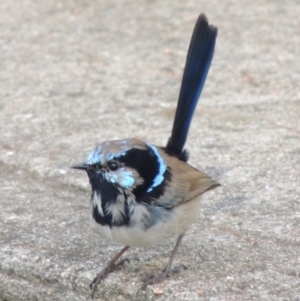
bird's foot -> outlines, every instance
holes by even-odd
[[[143,280],[143,283],[139,290],[138,289],[137,296],[141,291],[145,291],[145,290],[149,284],[150,285],[156,284],[161,282],[171,275],[177,273],[178,273],[181,268],[187,269],[188,268],[184,265],[182,264],[178,266],[173,268],[174,269],[166,268],[159,274],[157,275],[152,275],[148,277]]]
[[[94,278],[90,285],[90,289],[92,290],[91,295],[92,300],[93,298],[98,285],[99,284],[112,272],[117,268],[122,265],[125,263],[123,262],[129,261],[128,259],[124,259],[120,261],[117,263],[118,260],[122,255],[125,252],[129,249],[129,246],[125,246],[122,250],[117,253],[108,263],[104,269]]]
[[[117,269],[121,266],[126,262],[128,263],[131,261],[127,258],[125,258],[116,263],[111,262],[96,276],[90,284],[90,289],[92,290],[91,295],[92,300],[93,298],[98,285],[111,273]],[[133,258],[133,260],[138,260],[135,258]]]

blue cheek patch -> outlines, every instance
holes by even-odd
[[[119,182],[121,186],[127,188],[131,187],[134,183],[135,181],[133,175],[131,171],[122,171],[121,175],[121,179],[119,179]]]
[[[155,187],[161,184],[164,180],[164,174],[167,169],[166,163],[165,165],[163,158],[160,155],[157,150],[157,148],[150,144],[147,144],[152,150],[155,154],[157,158],[159,165],[159,171],[156,177],[154,178],[153,183],[148,189],[147,192],[151,192],[153,189]]]
[[[106,174],[106,176],[107,180],[111,182],[112,183],[116,183],[117,180],[118,182],[118,175],[114,174]]]
[[[119,173],[120,174],[110,173],[105,173],[105,177],[108,182],[115,184],[115,183],[125,188],[129,188],[133,185],[135,181],[133,175],[131,171],[124,171],[123,167]]]

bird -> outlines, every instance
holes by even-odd
[[[91,185],[90,215],[92,220],[96,225],[102,236],[111,241],[116,242],[125,246],[107,264],[104,268],[94,279],[90,285],[92,300],[99,284],[124,261],[119,258],[131,247],[145,247],[166,242],[170,237],[178,237],[177,241],[166,266],[159,274],[146,278],[138,292],[145,289],[149,285],[161,282],[173,272],[171,266],[186,231],[196,220],[200,206],[202,194],[221,185],[203,172],[188,164],[189,152],[184,148],[192,118],[206,79],[213,58],[218,30],[214,25],[210,25],[206,16],[203,12],[197,19],[191,39],[188,51],[171,134],[165,146],[159,146],[134,138],[106,141],[99,144],[90,152],[86,161],[72,166],[72,168],[86,171]]]

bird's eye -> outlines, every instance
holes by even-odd
[[[109,163],[108,161],[108,166],[111,171],[114,171],[118,169],[119,168],[119,164],[115,161],[110,161]]]

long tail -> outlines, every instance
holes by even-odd
[[[210,67],[214,52],[215,43],[217,35],[217,29],[214,25],[209,25],[207,18],[204,14],[201,14],[198,19],[195,26],[191,40],[187,56],[178,102],[171,136],[165,149],[169,153],[178,156],[182,161],[187,161],[188,157],[188,153],[183,149],[187,138],[189,128],[193,115],[195,109],[206,79]]]

